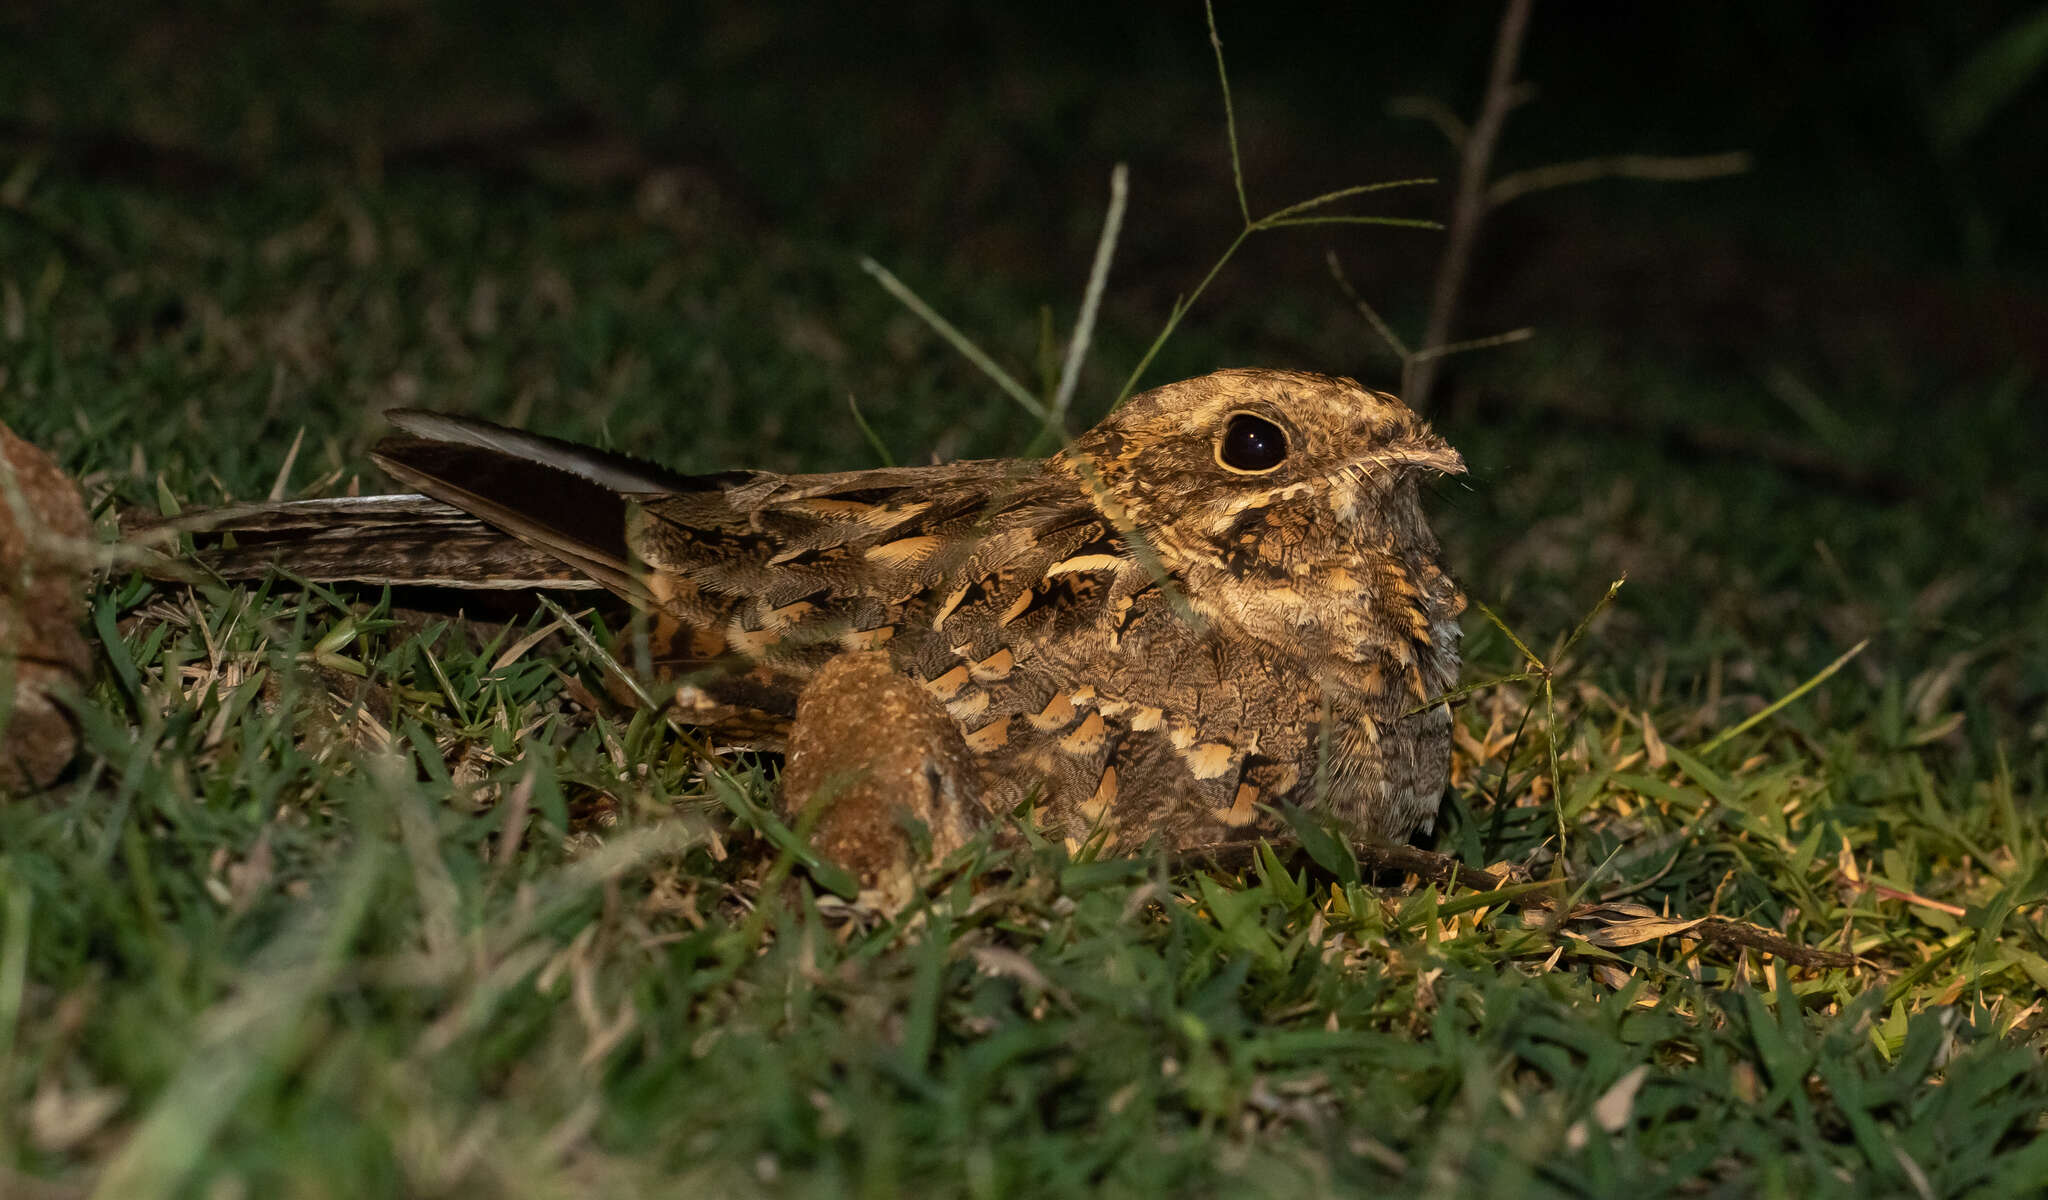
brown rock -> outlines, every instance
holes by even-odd
[[[92,526],[77,488],[47,454],[0,424],[0,792],[46,787],[57,778],[75,755],[78,735],[64,697],[85,684],[92,658],[80,631],[85,558],[81,550],[92,539]]]
[[[798,826],[811,804],[823,807],[812,829],[811,843],[830,860],[856,874],[864,889],[876,889],[890,905],[907,900],[917,867],[958,850],[990,819],[980,802],[976,763],[958,726],[925,688],[893,669],[886,653],[842,654],[826,664],[804,690],[798,704],[779,794],[785,821]],[[910,821],[922,822],[929,836],[929,861],[919,850]]]

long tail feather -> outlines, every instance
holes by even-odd
[[[146,521],[130,529],[130,536],[144,541],[164,533],[192,533],[199,562],[207,569],[229,580],[255,579],[278,569],[314,582],[493,590],[537,588],[588,590],[604,586],[554,555],[510,536],[474,516],[423,495],[382,495],[234,506],[162,521]]]
[[[650,462],[624,455],[478,420],[417,409],[395,409],[384,413],[393,426],[421,441],[470,448],[572,474],[620,493],[651,493],[694,490],[706,486],[707,478],[686,476]]]
[[[632,570],[626,530],[629,500],[614,488],[545,462],[514,456],[495,448],[406,437],[385,439],[372,454],[373,461],[398,480],[469,513],[539,551],[547,553],[636,602],[645,602],[646,588]]]

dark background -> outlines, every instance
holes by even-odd
[[[743,218],[860,243],[908,243],[956,270],[991,270],[1054,295],[1073,290],[1094,234],[1109,165],[1133,165],[1134,213],[1118,269],[1119,295],[1134,306],[1185,288],[1232,231],[1221,109],[1200,10],[1187,5],[689,5],[543,6],[372,2],[322,5],[10,5],[3,15],[7,146],[61,168],[200,193],[323,166],[371,176],[453,171],[582,187],[627,186],[662,168],[682,168]],[[1488,238],[1471,323],[1539,316],[1695,346],[1764,337],[1804,346],[1857,325],[1890,325],[1945,363],[2042,362],[2040,284],[2048,224],[2041,146],[2048,145],[2048,92],[2020,60],[2008,99],[1946,144],[1941,136],[1972,57],[2023,38],[2038,5],[1585,4],[1539,5],[1520,72],[1536,95],[1511,118],[1498,171],[1602,154],[1750,151],[1757,169],[1736,181],[1684,186],[1610,182],[1539,197],[1505,213]],[[1253,206],[1270,208],[1340,184],[1451,172],[1443,141],[1424,123],[1387,116],[1390,99],[1420,95],[1470,117],[1484,80],[1498,6],[1298,4],[1280,10],[1224,5],[1218,15],[1234,76]],[[1434,238],[1361,234],[1352,271],[1398,311],[1431,266]],[[1321,254],[1274,250],[1228,279],[1228,311],[1271,286],[1259,269]],[[1421,213],[1444,208],[1449,189],[1396,202]]]

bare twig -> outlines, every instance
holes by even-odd
[[[1487,205],[1487,179],[1494,148],[1508,113],[1519,96],[1514,80],[1534,0],[1509,0],[1498,33],[1491,71],[1480,114],[1461,147],[1459,180],[1448,230],[1444,256],[1435,282],[1430,311],[1420,351],[1424,353],[1449,343],[1452,323],[1470,267],[1473,248]],[[1404,371],[1403,394],[1410,406],[1425,410],[1441,358],[1416,356]]]
[[[1425,96],[1403,96],[1390,101],[1387,107],[1388,115],[1423,120],[1435,126],[1455,150],[1461,150],[1470,134],[1470,128],[1461,117],[1446,104],[1436,98]]]
[[[1423,362],[1477,350],[1486,349],[1527,341],[1535,335],[1534,327],[1525,326],[1520,328],[1493,335],[1463,340],[1418,351],[1409,357],[1412,361]]]
[[[1607,178],[1624,178],[1649,181],[1684,182],[1717,178],[1747,172],[1753,164],[1750,154],[1738,151],[1711,155],[1679,157],[1635,154],[1612,155],[1549,165],[1499,177],[1488,186],[1485,193],[1487,208],[1497,208],[1528,193]]]
[[[1532,334],[1528,329],[1454,342],[1450,341],[1482,224],[1491,210],[1532,192],[1605,178],[1626,178],[1657,181],[1694,181],[1748,171],[1752,159],[1744,152],[1682,157],[1636,154],[1600,156],[1521,171],[1489,182],[1489,167],[1508,112],[1534,95],[1531,86],[1514,81],[1534,0],[1508,0],[1501,18],[1488,81],[1477,119],[1469,126],[1444,103],[1428,97],[1399,97],[1388,105],[1389,114],[1432,122],[1460,155],[1460,172],[1444,250],[1435,279],[1426,328],[1419,347],[1411,351],[1344,279],[1333,256],[1329,265],[1338,285],[1402,362],[1402,392],[1407,403],[1420,410],[1427,407],[1438,373],[1438,361],[1452,354],[1524,340]]]
[[[1499,334],[1465,340],[1420,351],[1411,350],[1379,313],[1356,291],[1345,274],[1334,250],[1327,250],[1326,263],[1334,281],[1371,327],[1401,363],[1405,373],[1415,362],[1525,341],[1533,337],[1535,332],[1532,327],[1524,327]]]

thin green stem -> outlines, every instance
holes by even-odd
[[[1258,225],[1293,216],[1344,198],[1398,188],[1436,184],[1440,181],[1435,177],[1417,177],[1353,186],[1322,194],[1275,211],[1253,223]]]
[[[1233,179],[1242,217],[1248,227],[1252,223],[1242,169],[1231,92],[1222,47],[1211,0],[1204,0],[1210,39],[1215,57],[1225,110],[1227,135],[1230,149]]]
[[[1613,581],[1604,596],[1586,613],[1554,657],[1555,661],[1561,661],[1584,636],[1593,622],[1613,601],[1626,582],[1626,572],[1620,577]]]
[[[32,932],[33,894],[25,881],[16,878],[4,858],[0,858],[0,1080],[12,1081],[11,1068],[14,1044],[25,992],[25,979],[29,940]]]
[[[1497,628],[1502,632],[1525,658],[1538,669],[1538,674],[1546,673],[1549,669],[1542,659],[1535,655],[1518,635],[1488,606],[1482,601],[1475,600],[1471,603]]]
[[[1405,711],[1402,716],[1412,716],[1458,700],[1472,694],[1505,684],[1534,681],[1543,678],[1542,674],[1535,672],[1521,672],[1501,676],[1455,688],[1424,701]]]
[[[1546,672],[1542,681],[1547,733],[1547,759],[1552,789],[1552,809],[1557,822],[1558,860],[1561,864],[1565,859],[1568,839],[1564,809],[1565,799],[1561,782],[1556,712],[1552,677]]]
[[[896,464],[886,444],[865,417],[854,394],[849,393],[847,397],[848,406],[852,417],[862,434],[885,467],[894,467]]]
[[[1175,303],[1173,312],[1165,326],[1127,378],[1117,396],[1112,408],[1120,405],[1129,397],[1137,383],[1186,313],[1232,257],[1252,231],[1251,225],[1241,229],[1190,295]]]

